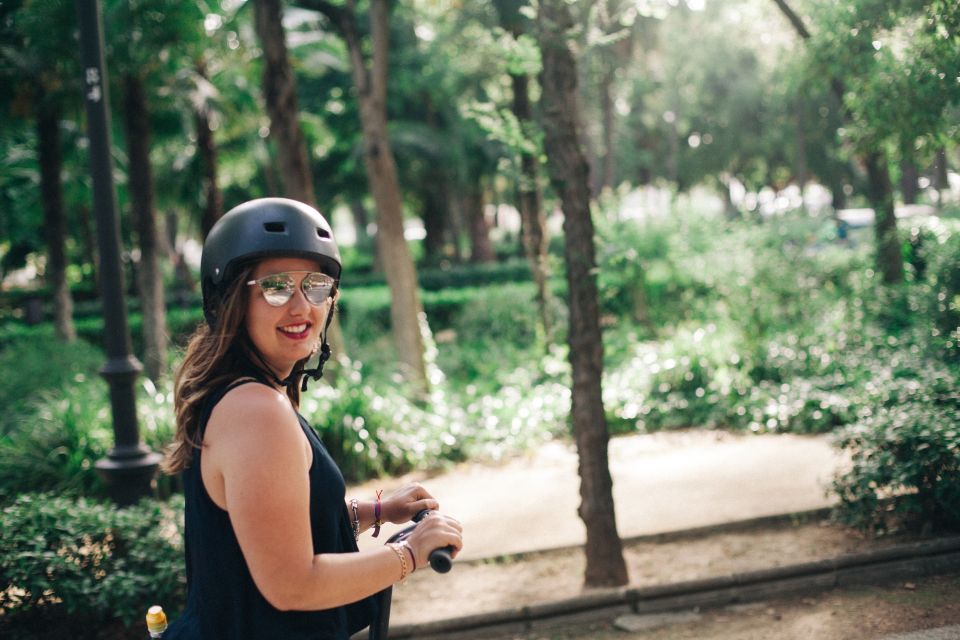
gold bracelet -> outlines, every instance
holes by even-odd
[[[417,569],[417,565],[415,553],[412,547],[411,547],[405,538],[398,543],[403,549],[409,551],[412,563],[412,568],[410,572],[412,575]]]
[[[407,564],[406,555],[402,548],[402,545],[397,543],[387,543],[386,546],[392,549],[399,559],[401,566],[401,575],[399,581],[401,584],[405,581],[407,574]]]

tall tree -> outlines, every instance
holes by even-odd
[[[495,259],[493,248],[489,237],[489,224],[486,217],[487,194],[482,174],[472,166],[465,179],[463,196],[461,200],[470,238],[471,250],[470,261],[474,263],[489,263]],[[468,166],[474,164],[468,162]]]
[[[282,19],[283,13],[281,0],[253,0],[255,28],[264,52],[264,65],[262,77],[262,87],[270,120],[270,137],[277,146],[277,156],[282,184],[282,195],[315,207],[316,201],[313,179],[308,157],[306,144],[300,122],[296,76],[290,61]],[[329,328],[327,337],[333,353],[342,356],[346,350],[339,323],[335,317]],[[328,368],[328,373],[333,374],[336,370]]]
[[[536,142],[535,122],[530,97],[530,73],[521,63],[508,66],[512,91],[512,110],[526,138],[520,150],[520,175],[518,180],[519,204],[523,248],[533,276],[537,292],[536,297],[540,322],[545,336],[549,337],[553,331],[549,310],[549,292],[547,284],[549,277],[547,255],[549,238],[547,232],[540,173],[539,146]],[[522,4],[521,0],[494,0],[501,27],[516,40],[527,36],[527,20],[521,13],[520,9]]]
[[[152,158],[156,108],[161,101],[160,95],[180,59],[175,53],[191,38],[195,39],[204,14],[196,3],[146,0],[112,0],[105,4],[105,25],[110,45],[108,61],[119,79],[123,108],[121,113],[127,157],[127,187],[132,222],[140,255],[136,273],[142,315],[143,361],[145,374],[155,381],[165,375],[169,338],[166,319],[166,300],[162,261],[165,253],[156,208],[156,195]]]
[[[393,337],[404,375],[418,394],[425,394],[429,388],[419,319],[422,311],[414,263],[404,235],[402,200],[394,157],[388,135],[386,110],[389,50],[389,0],[371,0],[369,13],[371,54],[367,55],[358,26],[355,1],[349,0],[342,7],[322,0],[297,0],[298,6],[318,11],[326,17],[343,39],[347,47],[357,99],[362,130],[364,163],[376,208],[378,250],[391,294],[391,317]]]
[[[204,203],[201,218],[201,228],[204,238],[224,212],[223,196],[218,185],[218,152],[211,121],[210,91],[204,89],[212,86],[209,81],[206,60],[202,55],[195,63],[196,88],[192,93],[192,104],[194,127],[197,141],[196,145],[201,167],[203,198]]]
[[[574,23],[564,0],[540,0],[538,12],[539,39],[543,63],[542,78],[542,114],[548,169],[551,181],[561,200],[564,217],[565,257],[569,295],[570,324],[568,334],[569,356],[572,367],[572,420],[579,458],[581,504],[578,512],[587,530],[585,585],[590,586],[613,586],[625,584],[628,578],[620,539],[617,531],[608,458],[609,437],[602,398],[602,340],[599,321],[593,222],[591,216],[589,190],[589,168],[582,149],[581,129],[577,107],[577,68],[566,38]]]
[[[885,283],[892,284],[903,281],[903,263],[897,229],[892,184],[889,172],[889,160],[882,146],[873,140],[866,152],[861,155],[861,162],[867,174],[868,187],[867,196],[875,211],[874,227],[877,252],[877,266]],[[785,0],[773,0],[803,40],[810,40],[811,36],[802,19]],[[829,80],[833,91],[839,102],[843,105],[846,91],[844,79],[838,75],[833,75]],[[848,121],[854,117],[845,109]],[[858,33],[860,28],[855,28],[853,33]]]
[[[282,19],[282,0],[253,0],[254,23],[263,51],[264,64],[262,76],[262,87],[271,124],[270,137],[277,145],[277,159],[285,196],[311,205],[315,205],[315,194],[305,141],[300,124],[296,78],[289,59]]]
[[[62,177],[63,147],[61,136],[62,114],[70,88],[76,90],[76,83],[72,81],[76,71],[66,45],[67,35],[74,26],[73,7],[63,0],[52,0],[46,3],[32,5],[0,7],[2,38],[0,45],[0,59],[4,83],[3,100],[14,116],[32,116],[35,122],[36,144],[36,160],[39,167],[39,198],[43,214],[42,226],[47,258],[45,277],[52,290],[55,332],[58,339],[71,342],[76,336],[72,315],[73,303],[66,272],[68,263],[66,244],[68,233]]]
[[[165,373],[168,339],[166,325],[165,295],[160,257],[158,224],[156,215],[153,176],[150,158],[151,138],[150,110],[143,78],[133,73],[129,73],[123,76],[123,119],[128,159],[128,183],[132,213],[140,251],[140,258],[137,271],[140,303],[143,316],[144,371],[151,380],[159,380]]]
[[[40,184],[44,215],[44,235],[46,239],[48,259],[46,276],[53,292],[55,334],[61,341],[70,342],[76,339],[76,332],[72,318],[73,303],[66,274],[67,260],[65,243],[67,235],[67,229],[61,177],[62,159],[60,128],[60,113],[58,105],[40,94],[36,117],[38,144],[38,158],[40,166]]]
[[[901,282],[904,272],[900,238],[897,231],[888,149],[913,149],[918,141],[937,144],[947,126],[947,106],[960,102],[960,88],[945,69],[957,68],[960,58],[956,27],[960,19],[960,6],[950,1],[921,2],[917,0],[849,0],[819,7],[822,12],[814,22],[823,26],[812,35],[800,17],[786,0],[773,0],[807,44],[811,55],[811,72],[827,78],[844,111],[849,139],[855,146],[867,175],[867,195],[876,213],[875,224],[878,272],[887,284]]]

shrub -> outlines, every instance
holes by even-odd
[[[919,283],[911,289],[914,295],[910,302],[910,310],[914,318],[922,318],[921,322],[932,323],[931,336],[933,343],[951,360],[960,362],[960,223],[956,220],[943,220],[934,217],[923,225],[912,228],[911,237],[917,239],[913,244],[914,250],[911,255],[914,274]]]
[[[102,379],[78,373],[59,390],[47,390],[37,395],[10,422],[9,432],[0,436],[0,502],[11,499],[19,493],[29,491],[50,491],[72,495],[105,496],[104,486],[95,468],[95,462],[105,456],[113,443],[113,428],[107,385]],[[159,391],[149,379],[143,378],[139,387],[137,403],[140,434],[145,444],[158,451],[171,440],[173,432],[172,387],[170,381]],[[159,480],[162,495],[170,493],[173,479],[163,475]]]
[[[449,288],[472,287],[482,287],[497,283],[521,282],[530,281],[531,274],[528,262],[524,259],[515,258],[491,263],[464,264],[454,265],[445,268],[418,268],[417,277],[419,285],[422,289],[431,291]],[[366,274],[353,271],[345,262],[344,270],[345,276],[344,285],[349,288],[357,288],[375,285],[386,285],[386,276],[381,273],[372,273]]]
[[[127,626],[140,619],[150,605],[161,604],[173,614],[182,609],[185,599],[182,538],[183,508],[182,499],[174,499],[169,504],[146,500],[133,507],[118,509],[111,504],[44,494],[25,494],[0,512],[0,527],[4,533],[4,544],[0,556],[0,583],[7,585],[0,593],[0,636],[11,638],[100,637],[99,632],[114,625],[116,620]]]
[[[0,417],[0,437],[10,431],[18,417],[29,410],[30,405],[36,401],[39,395],[47,391],[60,389],[72,383],[76,377],[95,377],[104,360],[102,352],[86,342],[81,341],[65,344],[53,339],[52,334],[49,339],[26,339],[13,341],[0,350],[0,406],[4,409]]]
[[[838,435],[836,445],[850,454],[852,462],[850,469],[834,478],[833,487],[840,499],[838,515],[843,522],[865,529],[881,532],[901,527],[924,530],[960,528],[960,393],[957,389],[960,379],[949,371],[930,368],[925,376],[911,380],[903,379],[891,401]]]

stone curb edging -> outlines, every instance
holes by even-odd
[[[415,624],[390,626],[390,639],[449,637],[474,631],[502,631],[506,633],[528,631],[537,623],[571,621],[579,616],[621,613],[649,614],[701,607],[715,607],[807,592],[828,590],[840,586],[870,584],[901,578],[926,576],[960,571],[960,535],[926,541],[903,544],[880,550],[842,555],[829,559],[715,577],[647,587],[627,587],[599,590],[573,598],[461,617]]]
[[[759,527],[770,527],[821,520],[830,520],[835,508],[830,506],[815,509],[761,516],[741,520],[727,521],[690,528],[620,537],[624,546],[641,543],[660,543],[681,540],[697,539],[717,534],[738,532]],[[526,558],[554,553],[582,550],[583,544],[570,544],[516,552],[463,559],[458,559],[457,564],[475,565],[508,561],[521,561]]]

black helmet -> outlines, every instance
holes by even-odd
[[[339,282],[341,271],[341,257],[329,223],[316,209],[300,202],[284,198],[260,198],[238,205],[222,216],[211,229],[204,243],[201,259],[201,280],[204,314],[210,328],[214,327],[221,298],[241,265],[249,260],[275,256],[302,257],[318,261],[321,270]]]

